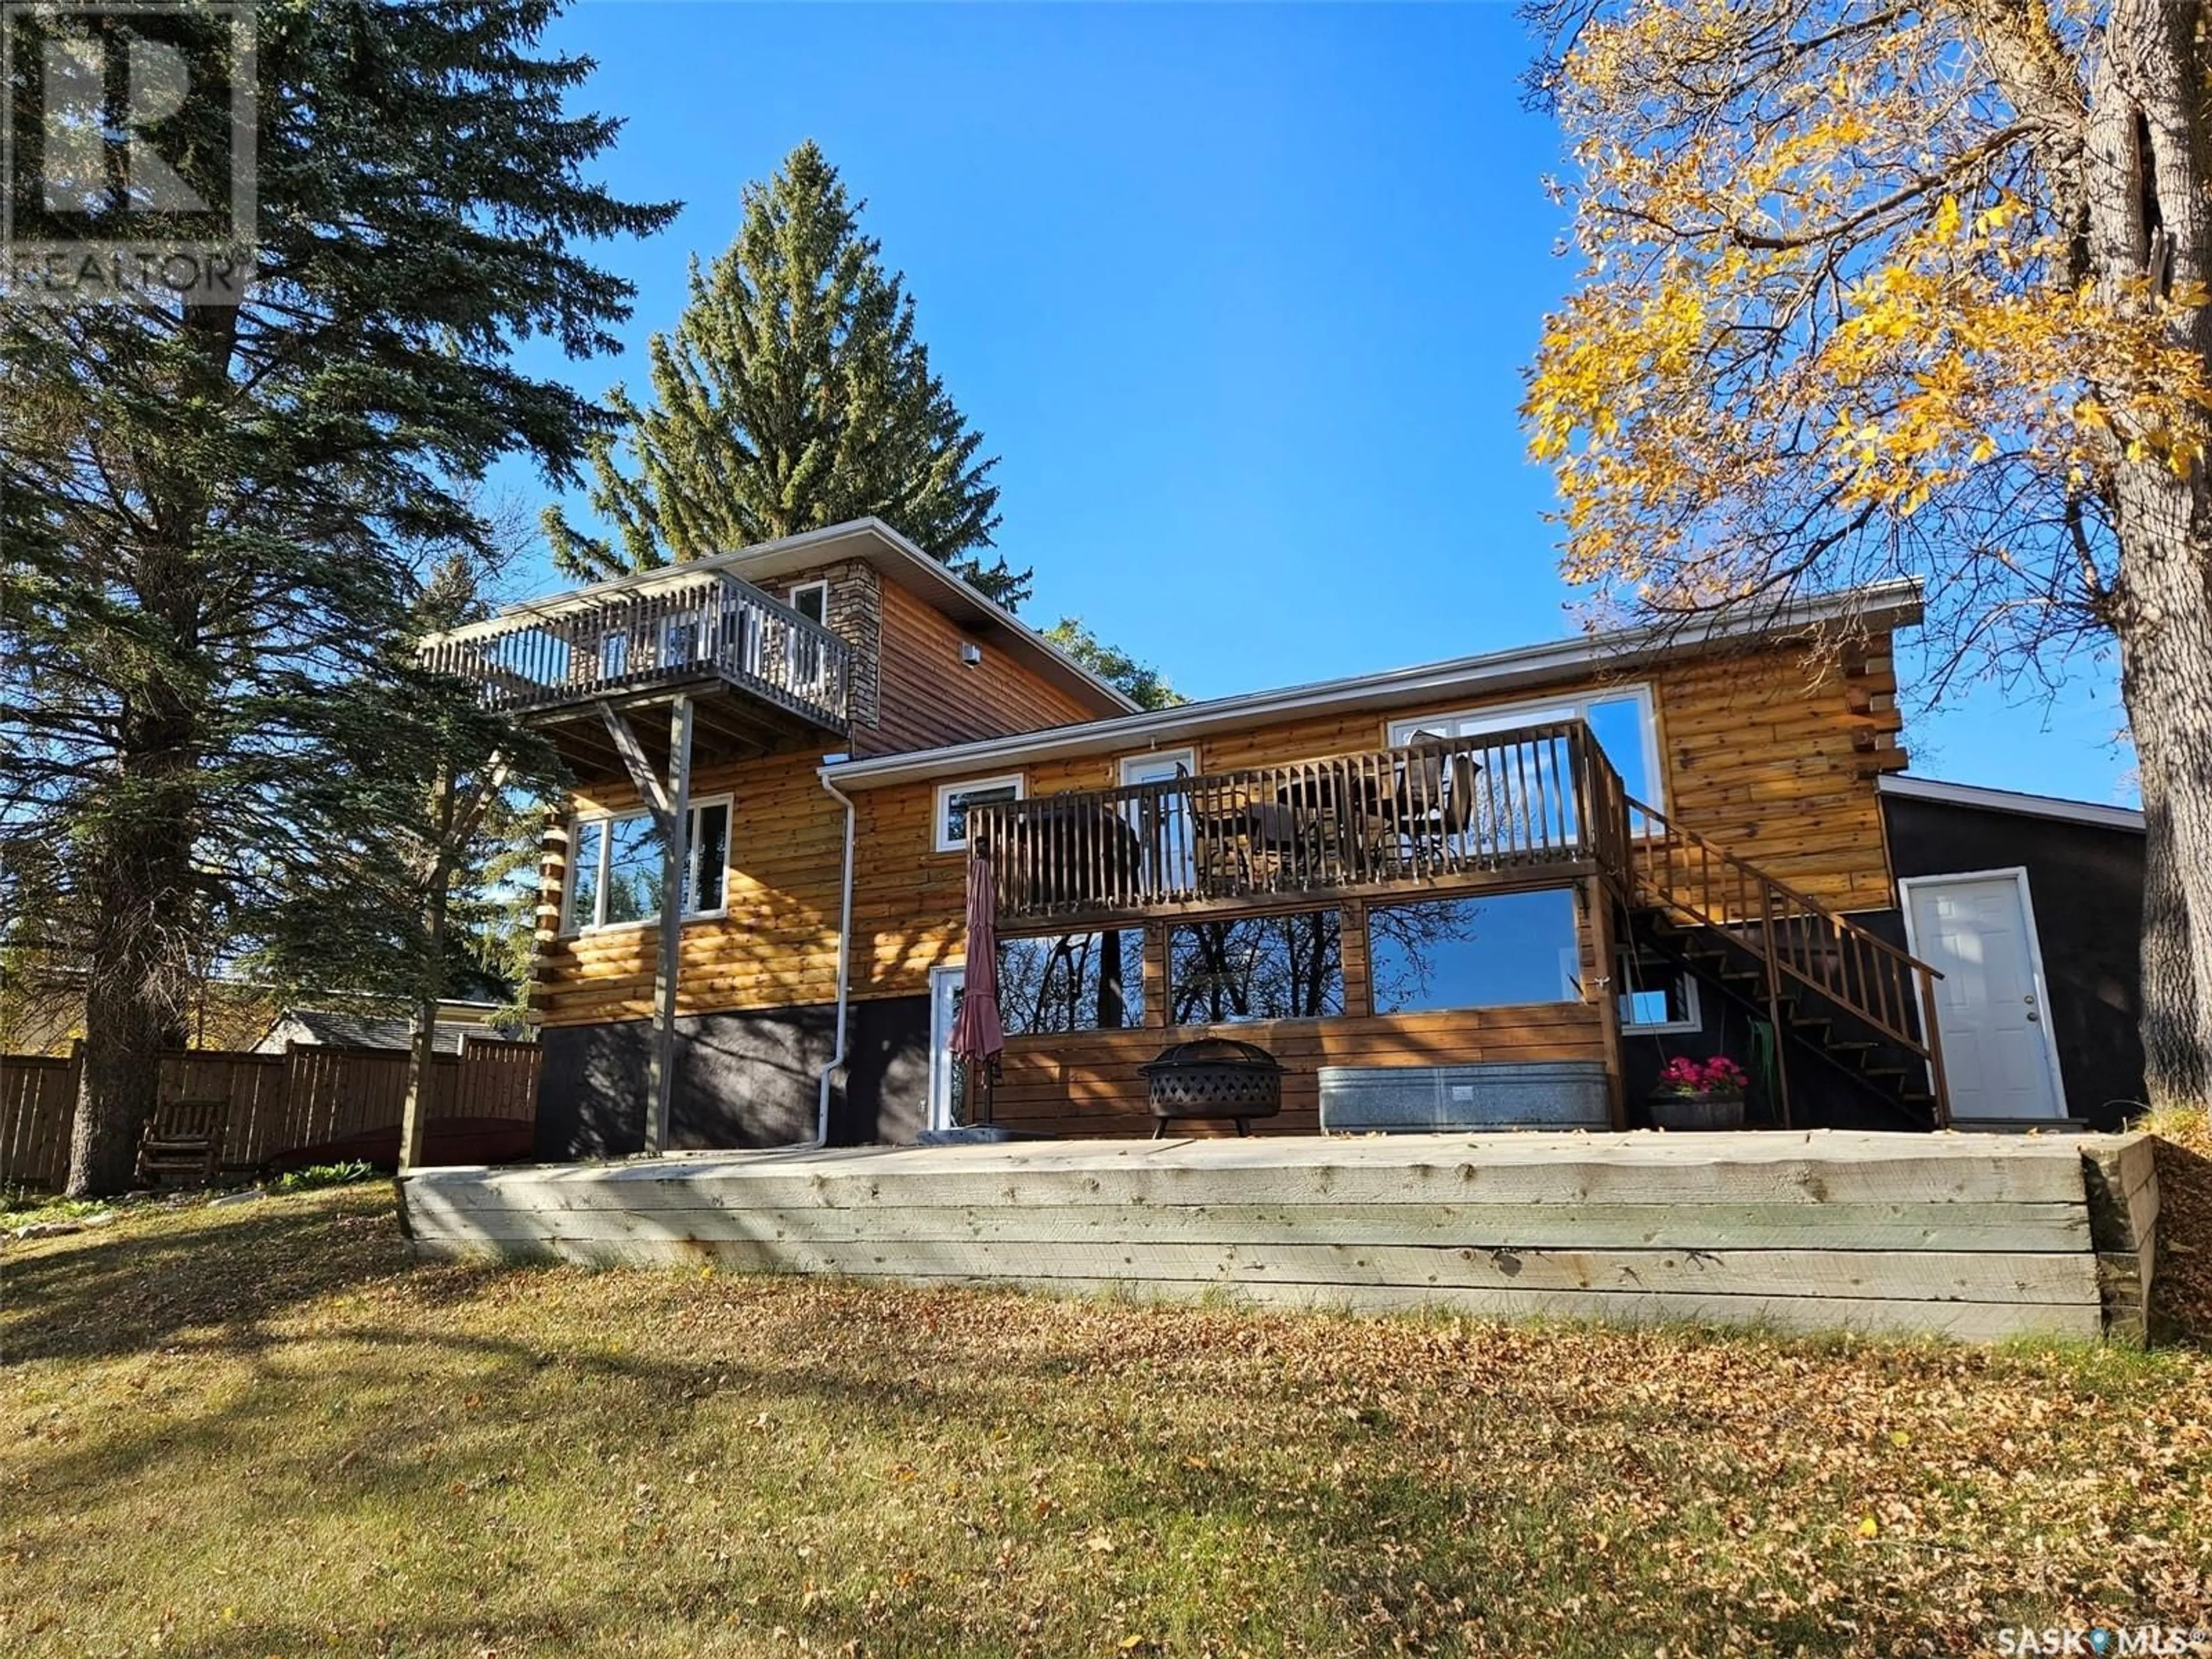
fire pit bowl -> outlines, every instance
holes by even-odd
[[[1251,1118],[1273,1116],[1280,1111],[1282,1066],[1273,1055],[1254,1044],[1210,1036],[1171,1046],[1140,1069],[1147,1082],[1150,1107],[1157,1120],[1155,1139],[1164,1134],[1169,1121],[1178,1119],[1232,1119],[1240,1135],[1249,1134]]]

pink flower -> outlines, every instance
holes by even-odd
[[[1748,1076],[1736,1062],[1724,1055],[1717,1055],[1703,1062],[1687,1056],[1678,1056],[1669,1060],[1660,1073],[1660,1087],[1667,1092],[1697,1096],[1740,1091],[1748,1085]]]

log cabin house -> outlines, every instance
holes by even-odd
[[[548,1160],[680,1148],[902,1143],[963,1121],[1067,1137],[1153,1133],[1143,1066],[1170,1045],[1212,1034],[1257,1044],[1282,1066],[1281,1110],[1262,1129],[1638,1125],[1664,1062],[1728,1053],[1748,1073],[1752,1123],[1896,1129],[2085,1115],[2128,1088],[2126,1054],[2087,1081],[2032,1077],[2051,1041],[2028,890],[1962,850],[1953,890],[1929,868],[1919,909],[1899,884],[1882,783],[1905,768],[1891,640],[1920,617],[1913,584],[1879,586],[1691,633],[1630,629],[1146,712],[878,522],[866,520],[521,605],[434,642],[431,659],[552,735],[576,780],[568,814],[545,842],[534,1000],[545,1050],[537,1146]],[[990,893],[1006,1048],[989,1077],[969,1077],[949,1048],[969,944],[963,920],[971,880]],[[1983,943],[2017,969],[1984,972]]]

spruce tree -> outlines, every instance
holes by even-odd
[[[426,672],[416,648],[423,638],[489,615],[481,591],[485,572],[463,553],[440,559],[423,585],[409,622],[344,696],[324,701],[312,726],[318,766],[289,799],[299,842],[317,849],[313,861],[270,860],[252,967],[256,975],[278,986],[349,987],[405,1009],[411,1026],[411,1058],[402,1153],[403,1165],[420,1161],[422,1091],[433,1052],[437,1004],[460,988],[480,989],[512,945],[507,901],[518,864],[534,859],[546,799],[557,795],[565,780],[560,762],[543,737],[483,707],[474,681]]]
[[[501,457],[527,455],[557,484],[573,477],[605,410],[513,361],[519,338],[547,336],[577,358],[611,348],[633,291],[586,256],[591,241],[659,228],[674,209],[618,201],[587,174],[619,124],[567,107],[591,64],[542,50],[553,0],[322,0],[259,9],[257,273],[238,307],[158,301],[0,312],[0,529],[9,536],[0,598],[0,836],[55,848],[61,868],[56,921],[87,974],[87,1048],[69,1184],[75,1194],[109,1194],[127,1186],[155,1092],[159,1051],[182,1036],[185,971],[199,939],[252,936],[288,883],[342,861],[338,812],[303,797],[324,777],[348,701],[378,683],[436,556],[483,553],[491,540],[471,484]],[[204,197],[222,199],[215,148],[193,145],[182,167]],[[222,27],[208,7],[185,0],[168,14],[176,31]],[[348,806],[371,826],[387,802],[366,788]],[[36,41],[18,38],[15,64],[37,62]],[[188,108],[179,120],[226,119]]]
[[[597,580],[697,557],[873,514],[1005,605],[1026,596],[1029,574],[978,559],[999,521],[992,459],[930,366],[902,275],[885,273],[878,241],[860,229],[861,210],[811,140],[798,146],[770,180],[745,186],[742,226],[729,247],[703,269],[693,260],[688,304],[672,335],[655,333],[647,345],[652,399],[642,408],[619,387],[609,400],[621,426],[620,441],[595,441],[591,507],[617,532],[613,541],[577,532],[556,508],[547,508],[544,525],[558,565],[580,580]]]

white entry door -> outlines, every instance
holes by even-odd
[[[1910,949],[1944,975],[1935,987],[1940,1038],[1953,1115],[1960,1119],[2055,1119],[2065,1116],[2040,959],[2025,871],[2008,870],[1968,875],[1915,878],[1903,883]]]
[[[952,1025],[964,993],[964,966],[941,966],[931,969],[931,1060],[929,1074],[927,1127],[933,1129],[952,1128],[964,1093],[964,1064],[956,1060],[951,1048]]]

